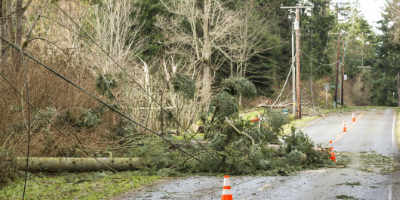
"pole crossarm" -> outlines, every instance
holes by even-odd
[[[293,27],[295,32],[296,38],[296,42],[295,51],[296,55],[294,56],[292,51],[292,69],[295,60],[296,64],[295,70],[293,70],[293,76],[296,79],[292,82],[295,83],[295,89],[296,95],[293,95],[293,101],[295,101],[293,109],[294,113],[296,113],[296,117],[297,119],[301,119],[302,115],[301,102],[301,80],[300,76],[301,70],[301,61],[300,63],[301,55],[301,37],[300,20],[301,16],[300,13],[300,9],[314,8],[312,7],[314,6],[307,6],[299,4],[295,6],[282,6],[279,8],[284,9],[288,9],[290,10],[295,9],[296,17],[293,23]],[[292,40],[293,40],[293,36],[292,35]],[[293,41],[292,42],[293,45]]]
[[[300,10],[300,8],[304,9],[309,8],[313,8],[313,6],[282,6],[279,8],[284,9],[295,9],[299,8]]]

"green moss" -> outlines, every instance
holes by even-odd
[[[128,171],[119,173],[103,172],[79,173],[68,173],[52,175],[50,174],[31,174],[28,184],[26,195],[27,199],[34,200],[57,199],[61,200],[78,199],[107,199],[139,187],[150,184],[159,179],[159,176],[148,176],[140,175],[139,172],[134,172]],[[23,183],[23,179],[20,179],[6,186],[0,190],[0,200],[17,199],[21,198],[24,184]]]

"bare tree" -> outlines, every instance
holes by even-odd
[[[226,48],[227,54],[229,53],[229,59],[236,63],[236,72],[235,76],[240,76],[244,77],[246,74],[248,61],[254,56],[266,50],[263,46],[264,46],[262,38],[267,31],[268,21],[264,19],[255,12],[252,11],[255,9],[255,4],[254,0],[245,3],[238,11],[240,17],[240,21],[239,25],[234,32],[233,38],[231,38],[230,43]]]
[[[138,19],[139,9],[133,7],[130,0],[121,0],[117,1],[111,0],[105,0],[103,4],[95,9],[95,30],[96,40],[100,45],[104,49],[108,52],[110,56],[122,66],[128,67],[129,61],[132,57],[139,54],[143,49],[143,39],[139,38],[139,33],[141,29],[141,25]],[[93,60],[96,64],[96,70],[100,70],[96,73],[105,74],[109,73],[114,74],[123,70],[114,65],[113,61],[107,57],[100,54]],[[132,17],[132,13],[137,15]]]
[[[226,9],[221,1],[217,0],[187,0],[183,1],[179,0],[173,0],[169,1],[161,1],[167,10],[175,16],[171,17],[159,17],[158,25],[165,33],[167,40],[165,43],[170,49],[168,53],[177,57],[182,57],[187,60],[191,68],[190,70],[195,78],[196,74],[200,74],[200,79],[201,97],[203,104],[207,104],[211,95],[211,87],[213,80],[213,75],[219,67],[214,57],[216,52],[225,53],[223,49],[227,46],[230,36],[235,33],[233,32],[240,22],[238,14],[231,10]],[[188,23],[189,31],[186,26],[182,26],[182,22]]]
[[[17,46],[21,47],[22,45],[22,37],[24,33],[24,23],[23,21],[25,12],[32,2],[32,0],[30,0],[25,4],[27,5],[23,5],[23,0],[16,0],[15,9],[15,23],[11,22],[12,17],[10,16],[8,17],[10,21],[9,26],[10,35],[13,40],[11,41],[14,42]],[[15,67],[15,71],[18,72],[20,69],[22,65],[22,55],[18,52],[15,50],[13,50],[13,58]]]
[[[168,11],[174,15],[171,17],[159,17],[158,21],[158,25],[164,32],[166,36],[165,44],[170,50],[166,53],[173,55],[178,58],[184,59],[190,66],[190,71],[194,78],[200,77],[199,86],[201,88],[200,95],[203,105],[207,105],[211,94],[211,86],[213,82],[213,77],[223,61],[229,61],[240,69],[236,75],[244,75],[246,70],[246,65],[249,59],[254,55],[261,52],[261,36],[265,22],[252,13],[254,2],[237,10],[228,9],[221,0],[177,0],[165,1],[161,0],[163,4]]]

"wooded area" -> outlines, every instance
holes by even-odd
[[[282,157],[287,155],[299,158],[297,163],[321,164],[323,155],[316,153],[306,136],[294,134],[287,140],[285,150],[267,152],[266,144],[280,144],[286,118],[272,111],[265,113],[269,120],[258,127],[240,118],[239,113],[254,108],[260,104],[292,104],[291,83],[286,84],[292,61],[292,36],[294,15],[280,6],[285,5],[294,6],[298,2],[294,0],[75,0],[0,0],[0,124],[0,160],[15,156],[29,156],[80,157],[97,157],[112,151],[115,156],[142,157],[145,166],[156,168],[175,168],[178,164],[185,169],[198,167],[194,171],[221,171],[223,166],[229,166],[233,163],[243,163],[231,169],[239,174],[252,171],[249,166],[259,169],[276,169],[274,162],[264,158],[272,155]],[[335,95],[341,95],[345,105],[378,105],[393,106],[400,105],[400,69],[397,62],[400,51],[400,10],[398,0],[388,5],[379,31],[374,31],[361,14],[356,4],[339,5],[329,0],[308,0],[303,3],[314,7],[301,11],[301,92],[306,114],[315,113],[322,108],[332,108]],[[347,83],[342,83],[345,92],[335,94],[336,76],[339,72],[348,76]],[[188,161],[215,163],[209,170]],[[294,148],[299,142],[305,146]]]

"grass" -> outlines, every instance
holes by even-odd
[[[344,185],[354,187],[355,186],[359,186],[362,184],[359,182],[344,182],[346,183],[336,184],[339,185]]]
[[[133,189],[148,185],[160,179],[160,176],[145,176],[136,171],[128,171],[119,173],[105,172],[68,173],[58,174],[31,174],[27,187],[26,194],[26,199],[33,200],[51,200],[56,199],[61,200],[84,199],[90,200],[105,199],[109,199]],[[25,184],[22,178],[0,189],[0,200],[19,199],[21,198],[24,185]]]
[[[351,157],[354,156],[352,153],[346,152],[337,152],[336,154],[337,158],[337,162],[336,165],[338,166],[342,166],[347,167],[351,162]]]
[[[204,140],[204,134],[199,133],[191,136],[192,137],[196,140]],[[181,141],[185,139],[185,135],[181,135],[177,136],[178,135],[173,135],[173,138],[177,140],[180,140]]]
[[[372,172],[384,174],[390,174],[394,171],[393,162],[393,158],[372,152],[373,153],[361,153],[360,156],[362,166],[361,170],[367,172]]]
[[[283,128],[284,134],[288,134],[291,133],[291,127],[294,127],[298,129],[301,128],[305,127],[312,121],[320,117],[318,116],[305,116],[307,117],[302,117],[302,118],[297,120],[293,120],[289,123],[283,126]]]
[[[319,111],[319,115],[303,116],[302,119],[298,120],[291,120],[291,122],[283,127],[284,129],[284,133],[287,134],[291,132],[291,127],[302,128],[306,126],[312,121],[320,117],[321,114],[340,113],[356,111],[364,110],[377,109],[385,109],[388,107],[378,106],[349,106],[341,107],[339,106],[338,108],[334,109],[320,109]],[[243,111],[240,115],[242,119],[246,120],[250,120],[255,118],[259,115],[260,115],[264,112],[265,108],[257,108],[257,109],[250,111]],[[289,114],[289,119],[294,119],[293,115]],[[400,145],[400,135],[398,139]],[[400,113],[398,119],[399,121],[400,119]],[[400,131],[400,124],[399,126],[399,133]]]
[[[290,123],[287,124],[283,126],[284,133],[287,134],[291,132],[291,127],[302,128],[306,126],[310,122],[318,118],[318,116],[305,116],[301,118],[303,119],[297,120],[291,120]],[[266,109],[264,108],[258,108],[254,110],[249,112],[244,112],[240,114],[240,117],[244,120],[250,120],[255,118],[259,115],[262,115]],[[294,119],[293,115],[290,114],[288,115],[289,119]]]
[[[342,195],[338,195],[337,194],[336,199],[347,200],[356,200],[359,198],[352,197],[354,196]]]
[[[389,107],[381,106],[350,106],[340,107],[340,106],[336,109],[320,109],[320,113],[323,114],[333,113],[335,112],[339,113],[355,111],[361,111],[373,109],[386,109]]]
[[[262,108],[257,108],[251,111],[241,111],[240,116],[243,120],[248,120],[248,121],[255,118],[259,115],[261,115],[268,109]]]

